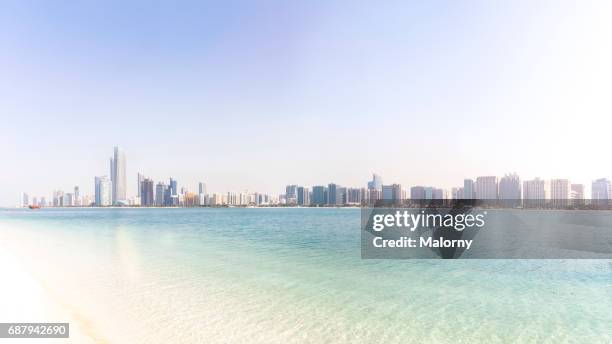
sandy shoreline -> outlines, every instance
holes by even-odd
[[[2,271],[2,283],[0,283],[0,322],[68,322],[70,327],[70,339],[64,339],[0,339],[2,343],[61,343],[107,343],[102,340],[96,339],[88,333],[86,322],[72,313],[57,300],[51,294],[33,275],[29,273],[25,266],[15,254],[11,252],[5,245],[0,245],[0,271]]]

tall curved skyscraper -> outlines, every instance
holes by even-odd
[[[114,154],[112,159],[111,157],[111,168],[112,190],[112,205],[123,205],[127,203],[126,186],[127,188],[126,177],[126,163],[125,154],[117,145],[114,149]]]

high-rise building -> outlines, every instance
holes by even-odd
[[[297,205],[302,206],[307,206],[310,204],[309,189],[304,187],[300,186],[297,189]]]
[[[140,188],[140,202],[141,206],[151,206],[155,205],[154,182],[154,181],[148,178],[144,178],[141,183]]]
[[[382,187],[383,182],[381,176],[377,175],[378,174],[373,174],[372,180],[367,183],[368,189],[373,190],[380,190]]]
[[[544,200],[547,198],[546,185],[545,181],[539,178],[536,178],[532,180],[528,180],[523,182],[523,198],[527,200]]]
[[[312,198],[311,203],[316,206],[323,206],[327,204],[328,192],[327,188],[324,186],[313,186],[312,189]]]
[[[169,189],[172,196],[174,196],[178,195],[178,185],[176,180],[172,178],[170,178],[169,181]]]
[[[126,171],[126,162],[125,153],[118,147],[114,147],[114,155],[111,161],[111,166],[112,196],[112,205],[122,205],[127,204],[127,194]]]
[[[201,194],[207,194],[207,188],[205,183],[203,182],[199,182],[198,185],[198,193]]]
[[[63,206],[64,192],[61,190],[54,190],[53,193],[53,206],[55,207],[59,207]]]
[[[567,179],[552,179],[550,182],[550,200],[565,200],[570,199],[571,191],[570,181]]]
[[[108,206],[112,204],[112,196],[111,183],[110,179],[106,176],[102,176],[98,177],[95,177],[95,206]]]
[[[413,200],[424,200],[425,198],[425,187],[421,186],[414,186],[410,188],[410,198]]]
[[[464,179],[463,196],[464,199],[474,199],[476,198],[475,191],[475,185],[473,180],[471,179]]]
[[[476,199],[483,200],[498,200],[498,182],[496,176],[480,176],[482,177],[477,177],[476,181],[475,188]]]
[[[137,197],[141,197],[141,187],[143,180],[144,182],[145,177],[142,173],[138,172],[137,175]]]
[[[545,181],[539,178],[536,178],[532,180],[528,180],[523,182],[523,204],[528,207],[540,206],[544,205],[548,196],[548,189]]]
[[[584,190],[585,188],[584,184],[571,184],[570,188],[571,186],[570,196],[572,200],[572,204],[575,205],[582,205],[584,204],[585,194]]]
[[[207,188],[205,183],[203,182],[199,182],[198,185],[198,205],[203,206],[207,204]]]
[[[432,187],[431,190],[431,199],[437,200],[441,200],[445,198],[445,193],[443,189],[439,188]]]
[[[382,200],[386,202],[391,202],[389,203],[397,204],[401,203],[402,199],[402,188],[400,184],[393,184],[391,185],[382,185]]]
[[[362,189],[356,188],[348,188],[347,191],[347,202],[345,203],[352,205],[360,205],[362,202],[363,197],[362,199],[363,194],[362,193]]]
[[[166,186],[163,182],[159,182],[156,186],[155,195],[155,205],[158,206],[164,206],[165,204],[165,196],[167,187]]]
[[[456,187],[451,189],[451,199],[457,200],[460,199],[465,199],[464,192],[464,188],[462,187]]]
[[[499,179],[499,200],[520,200],[522,197],[520,177],[515,173],[507,174]]]
[[[334,183],[330,183],[329,185],[328,183],[327,194],[327,204],[330,205],[337,205],[340,203],[339,200],[338,188],[339,186]]]
[[[285,196],[286,204],[290,205],[294,205],[297,204],[297,190],[298,186],[296,185],[287,185],[286,188]]]
[[[596,180],[592,182],[591,198],[594,200],[607,200],[611,198],[612,192],[612,186],[610,180],[603,178]]]
[[[552,202],[555,206],[566,206],[570,203],[568,201],[571,196],[571,182],[567,179],[552,179],[550,182],[550,198]]]
[[[20,206],[23,207],[27,207],[29,204],[29,197],[27,193],[21,193],[20,202]]]
[[[79,206],[81,205],[81,201],[80,192],[79,186],[75,186],[74,189],[74,204],[75,206]]]

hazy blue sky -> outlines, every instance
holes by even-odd
[[[127,151],[129,195],[135,194],[137,170],[157,180],[173,176],[193,191],[199,179],[207,182],[211,192],[257,190],[278,194],[288,182],[311,186],[332,181],[349,186],[364,186],[373,171],[382,175],[386,183],[423,184],[449,187],[461,184],[463,178],[517,171],[522,177],[567,178],[584,183],[612,175],[610,141],[612,106],[612,2],[516,1],[376,1],[220,1],[216,2],[0,1],[0,103],[1,133],[0,205],[15,205],[21,191],[48,196],[54,188],[68,191],[77,183],[85,193],[92,193],[94,176],[108,174],[108,160],[115,144]]]

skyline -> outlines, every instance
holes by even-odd
[[[74,193],[66,192],[62,189],[54,189],[51,196],[21,191],[17,207],[32,205],[49,206],[145,206],[247,205],[251,204],[262,205],[286,204],[291,205],[335,205],[362,204],[382,199],[390,201],[432,199],[524,200],[561,200],[612,199],[612,182],[606,178],[599,178],[591,182],[592,188],[587,188],[587,184],[577,183],[566,178],[543,179],[538,177],[531,179],[523,179],[516,173],[507,173],[502,176],[482,176],[463,178],[463,184],[450,188],[441,188],[433,184],[406,185],[393,182],[384,183],[384,179],[379,174],[373,173],[372,179],[359,186],[347,186],[334,181],[317,185],[291,184],[286,185],[284,194],[270,194],[256,190],[210,192],[207,183],[201,180],[197,184],[198,194],[184,184],[179,184],[176,178],[169,177],[167,185],[162,179],[157,181],[138,172],[135,179],[137,189],[135,194],[129,194],[126,188],[130,184],[126,174],[127,159],[124,150],[115,145],[110,162],[110,175],[98,175],[94,177],[94,195],[82,194],[79,184],[74,186]]]
[[[318,185],[334,181],[346,185],[360,185],[374,171],[402,185],[436,185],[447,189],[459,185],[464,176],[501,175],[514,170],[524,178],[566,178],[589,186],[594,179],[612,176],[612,160],[608,159],[609,115],[612,111],[607,90],[612,77],[611,3],[602,2],[426,3],[391,2],[383,6],[345,2],[274,3],[224,2],[139,3],[51,4],[10,1],[0,4],[0,47],[4,53],[0,60],[0,118],[3,124],[0,145],[6,165],[0,175],[0,206],[14,206],[17,195],[25,189],[36,195],[80,185],[82,193],[94,194],[90,176],[106,174],[108,148],[118,144],[130,154],[127,177],[140,172],[158,181],[173,176],[191,187],[204,178],[214,190],[258,190],[275,195],[287,184]],[[128,181],[127,192],[134,195],[136,187]]]

